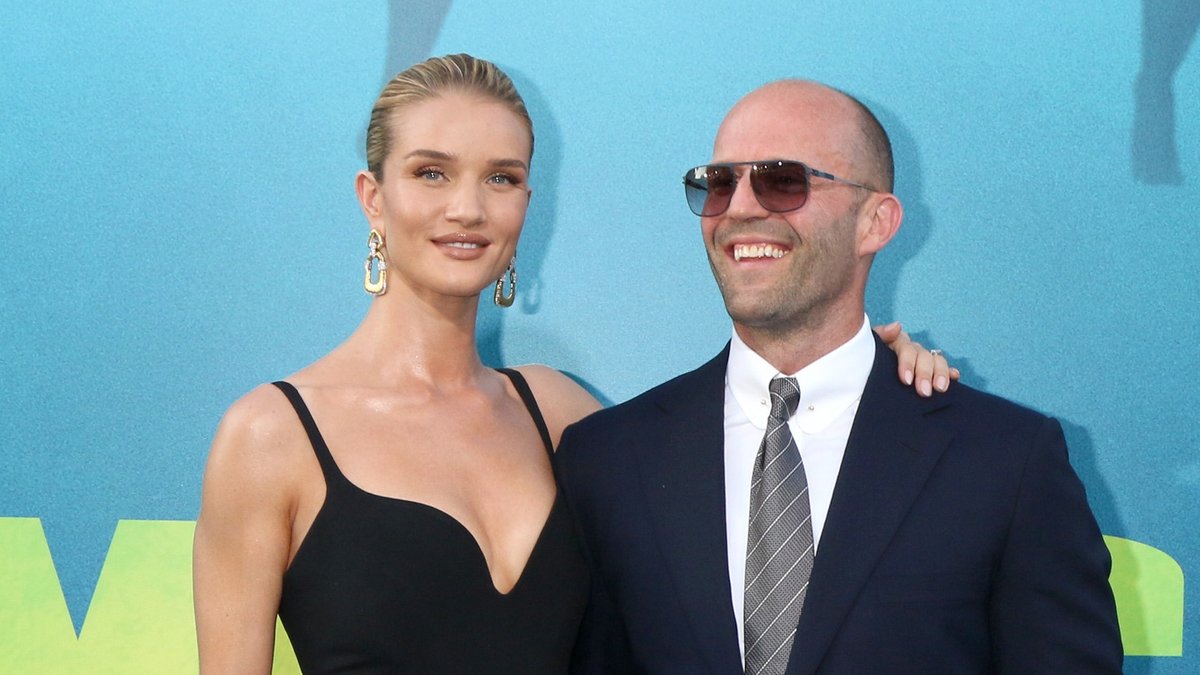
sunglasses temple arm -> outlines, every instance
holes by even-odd
[[[831,181],[848,185],[872,191],[876,191],[875,189],[865,185],[844,179],[838,177],[832,174],[809,167],[808,171],[811,175]]]

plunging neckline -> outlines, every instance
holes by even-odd
[[[550,523],[561,501],[560,491],[556,487],[555,496],[544,518],[540,529],[511,588],[506,592],[499,589],[491,572],[492,568],[486,555],[475,534],[459,520],[441,508],[427,503],[409,499],[378,494],[365,490],[346,477],[338,467],[340,478],[357,493],[370,499],[380,500],[428,513],[435,518],[449,522],[452,530],[456,530],[467,537],[470,548],[474,551],[483,567],[482,573],[487,577],[492,591],[501,598],[506,598],[512,595],[520,586],[541,546]],[[292,562],[299,556],[305,542],[303,540]]]
[[[366,490],[349,479],[344,473],[329,448],[307,404],[293,384],[283,381],[292,391],[281,388],[293,401],[301,415],[301,420],[318,455],[318,461],[324,466],[326,457],[330,466],[323,468],[323,472],[334,474],[325,476],[326,488],[325,498],[305,533],[285,571],[289,571],[302,554],[311,532],[324,511],[329,499],[330,478],[338,480],[350,488],[352,492],[369,499],[406,506],[419,512],[429,513],[440,520],[449,521],[451,528],[465,535],[469,541],[468,548],[472,549],[483,567],[482,573],[487,579],[491,591],[500,598],[508,598],[518,589],[542,543],[561,500],[560,490],[555,485],[555,496],[542,521],[541,527],[511,588],[506,592],[498,589],[490,562],[477,537],[466,525],[442,508],[416,500],[379,494]],[[508,371],[500,370],[510,379],[531,416],[548,452],[552,452],[547,430],[530,392],[522,379],[519,383]]]
[[[581,541],[570,517],[568,499],[558,488],[549,496],[543,491],[552,484],[539,484],[536,502],[519,513],[524,530],[512,531],[511,550],[495,549],[502,567],[505,592],[500,591],[481,542],[493,529],[481,528],[479,540],[463,522],[478,526],[472,510],[461,511],[464,521],[449,514],[437,500],[454,493],[432,493],[437,505],[409,498],[431,496],[420,492],[401,492],[387,482],[380,484],[385,494],[368,492],[344,477],[294,387],[279,382],[305,426],[326,485],[325,498],[311,492],[305,519],[316,512],[307,530],[292,540],[297,549],[283,576],[278,614],[305,672],[515,672],[555,675],[566,672],[587,601],[590,576]],[[551,440],[528,389],[515,373],[511,376],[543,439],[547,453],[552,452]],[[500,535],[507,534],[511,519],[483,520]],[[531,479],[550,480],[545,467],[525,465]],[[496,443],[486,437],[476,439],[478,451],[486,451]],[[494,484],[500,500],[505,499],[507,482]],[[534,532],[535,518],[544,514],[540,531]],[[373,479],[369,462],[360,476]],[[499,477],[490,471],[481,477]]]

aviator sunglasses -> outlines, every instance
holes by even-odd
[[[787,160],[764,160],[745,162],[719,163],[697,166],[687,171],[682,179],[689,207],[696,216],[709,217],[721,215],[728,209],[739,180],[737,167],[749,167],[751,188],[759,204],[769,212],[781,213],[799,209],[806,203],[810,189],[810,176],[816,177],[872,191],[871,187],[840,178],[829,173],[814,169],[799,161]]]

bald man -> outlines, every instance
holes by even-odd
[[[893,166],[888,136],[868,108],[841,92],[813,82],[789,80],[766,85],[740,100],[719,127],[711,163],[690,169],[683,178],[690,208],[700,217],[704,245],[734,327],[730,343],[709,363],[567,429],[555,460],[561,485],[582,530],[594,572],[593,594],[574,659],[577,673],[923,673],[1120,673],[1122,650],[1109,580],[1110,558],[1077,476],[1069,464],[1061,427],[1056,420],[962,385],[927,399],[895,380],[896,358],[871,334],[863,305],[871,261],[897,233],[903,209],[893,190]]]

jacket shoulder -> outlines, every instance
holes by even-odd
[[[728,344],[724,349],[713,358],[699,367],[663,382],[623,402],[596,412],[568,428],[576,434],[619,433],[624,430],[635,429],[639,421],[662,414],[676,405],[682,405],[701,391],[715,391],[717,396],[723,396],[723,386],[728,353]]]
[[[983,428],[1002,428],[1010,431],[1033,430],[1040,428],[1052,418],[1037,410],[1004,397],[957,382],[945,396],[948,409],[952,409],[960,416]]]
[[[925,399],[917,395],[913,387],[904,384],[896,378],[897,363],[895,354],[882,343],[877,345],[875,361],[863,399],[863,405],[882,405],[891,412],[898,409],[892,406],[914,406],[930,419],[947,421],[961,419],[974,425],[1025,428],[1038,428],[1050,420],[1048,416],[1030,407],[960,382],[953,383],[947,391]]]

